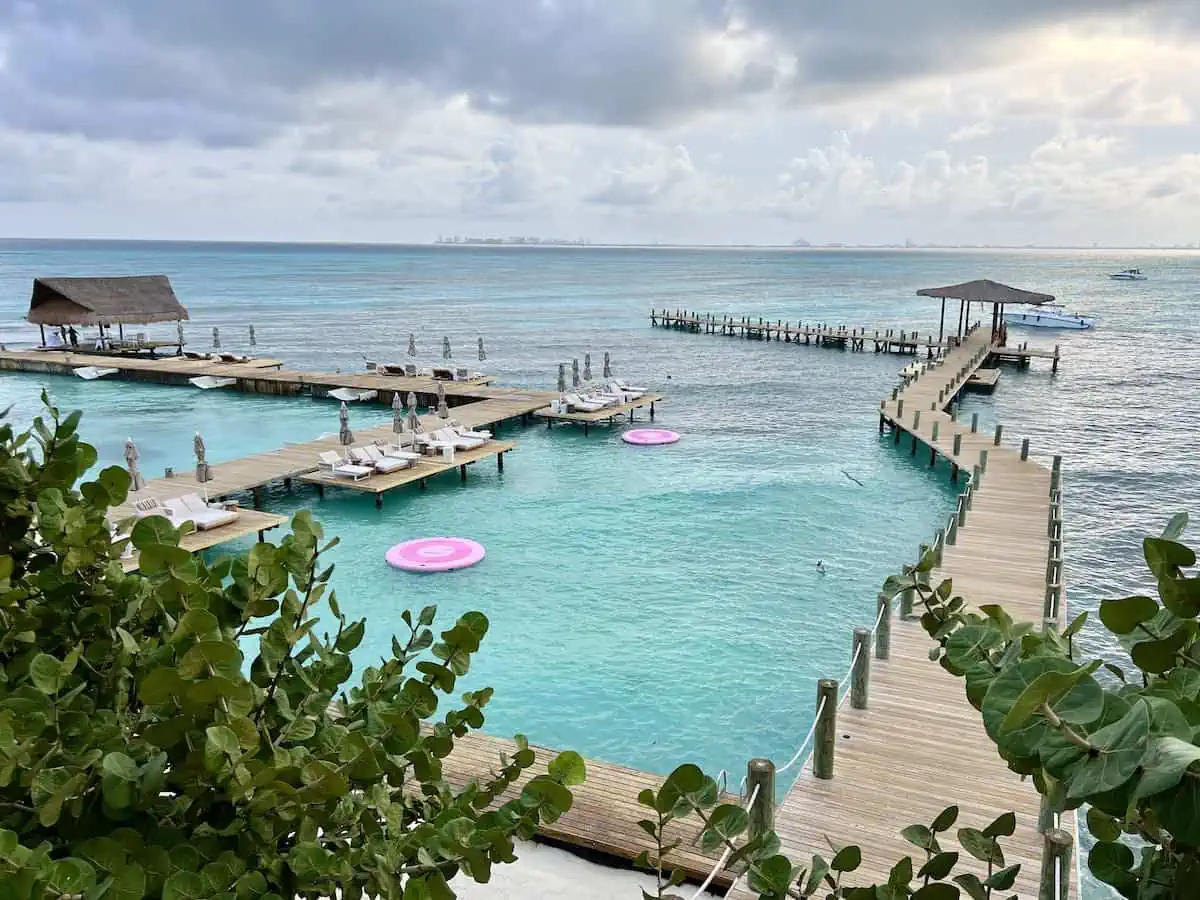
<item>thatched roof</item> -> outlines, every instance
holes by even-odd
[[[965,283],[935,288],[917,290],[917,296],[952,299],[989,303],[1042,305],[1056,300],[1053,295],[1014,288],[988,279],[983,279]]]
[[[163,275],[147,276],[50,278],[35,278],[27,320],[35,324],[56,325],[88,325],[142,324],[189,319],[188,312],[178,301],[167,277]]]

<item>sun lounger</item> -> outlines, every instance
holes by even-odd
[[[485,430],[477,430],[469,428],[459,421],[454,419],[449,419],[449,427],[461,436],[466,437],[483,439],[484,441],[491,440],[493,436],[492,432]]]
[[[625,397],[624,403],[641,398],[645,393],[644,389],[633,388],[625,386],[624,383],[613,380],[606,385],[606,391],[611,394]]]
[[[486,439],[461,435],[452,428],[446,427],[430,433],[423,442],[427,446],[438,451],[447,445],[457,450],[467,450],[474,449],[486,443]]]
[[[380,450],[372,445],[360,448],[355,448],[350,451],[351,456],[355,463],[363,466],[373,468],[377,473],[386,474],[401,470],[412,466],[415,461],[385,456]]]
[[[167,505],[174,511],[177,517],[195,522],[197,529],[206,530],[220,527],[236,521],[239,515],[237,511],[206,503],[199,495],[192,493],[180,497],[176,500],[167,501]]]
[[[612,405],[609,401],[601,399],[584,398],[577,394],[565,394],[562,399],[568,404],[568,408],[572,411],[594,412],[603,409],[607,406]]]
[[[377,443],[373,445],[383,456],[403,460],[419,461],[423,456],[414,449],[413,436],[410,432],[399,436],[399,446]]]
[[[441,380],[454,381],[454,369],[437,367],[434,367],[430,370],[432,378]]]
[[[626,393],[633,394],[639,396],[643,395],[647,392],[647,388],[631,386],[619,378],[613,378],[610,383]]]
[[[320,460],[323,465],[328,467],[333,474],[348,477],[355,481],[361,480],[368,477],[374,473],[374,468],[348,462],[343,459],[334,451],[324,451],[319,456]]]

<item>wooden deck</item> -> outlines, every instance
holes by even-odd
[[[649,406],[649,418],[653,422],[655,415],[655,403],[663,401],[664,395],[649,393],[633,401],[590,412],[585,411],[564,413],[554,412],[548,407],[535,411],[534,416],[546,420],[548,428],[556,422],[582,424],[586,435],[591,425],[606,423],[610,425],[615,423],[617,417],[624,417],[630,422],[634,422],[634,411]]]
[[[375,495],[377,506],[381,506],[384,493],[409,484],[418,483],[423,490],[429,478],[458,469],[462,481],[467,481],[467,467],[482,460],[496,458],[499,470],[503,472],[503,455],[516,447],[514,442],[493,440],[477,448],[455,452],[453,460],[447,460],[439,456],[428,456],[417,462],[415,466],[390,473],[379,473],[357,480],[336,474],[328,470],[319,470],[299,477],[302,482],[317,485],[322,494],[326,487],[342,488]]]
[[[998,385],[1001,373],[998,368],[981,368],[976,370],[968,380],[965,386],[965,390],[983,393],[992,393]]]
[[[209,530],[191,532],[180,539],[180,547],[193,553],[202,551],[234,539],[257,533],[260,541],[264,539],[264,532],[278,527],[287,521],[287,517],[250,509],[240,508],[238,519],[230,524]],[[121,560],[124,571],[129,572],[136,571],[139,566],[139,555],[135,549],[133,557]],[[185,493],[198,492],[199,485],[194,483],[181,485],[181,489],[175,496]],[[139,491],[132,499],[141,499],[143,495]]]
[[[659,790],[666,778],[618,765],[587,760],[587,782],[571,789],[574,797],[573,808],[556,822],[542,826],[539,835],[542,839],[569,847],[582,848],[631,862],[642,850],[653,850],[654,844],[636,822],[653,814],[637,803],[637,795],[643,789]],[[499,758],[502,751],[511,757],[518,747],[511,741],[474,733],[456,741],[455,750],[442,762],[445,779],[460,790],[472,779],[481,780],[499,767]],[[682,839],[682,844],[668,859],[697,882],[705,880],[717,860],[717,855],[704,854],[693,843],[699,832],[698,820],[693,820],[668,830],[670,837]],[[528,777],[544,772],[557,751],[530,745],[537,755]],[[502,803],[518,795],[527,778],[522,778],[497,801]],[[714,885],[723,888],[731,884],[732,874],[722,871],[714,880]],[[735,802],[736,798],[726,796],[726,802]],[[679,891],[690,896],[691,891]]]
[[[869,708],[861,711],[842,706],[838,714],[834,776],[829,781],[815,778],[809,760],[777,812],[776,827],[785,852],[798,861],[815,852],[828,853],[828,841],[859,844],[863,849],[862,879],[884,878],[894,861],[914,850],[898,834],[907,824],[929,822],[947,804],[961,807],[959,826],[982,827],[1004,811],[1017,813],[1017,832],[1004,843],[1008,863],[1021,862],[1022,870],[1014,889],[1021,897],[1036,897],[1043,841],[1037,829],[1040,798],[1035,789],[1006,768],[965,697],[963,683],[927,658],[932,643],[917,621],[892,618],[890,660],[872,660]],[[931,576],[935,583],[948,576],[970,604],[999,603],[1017,620],[1042,621],[1048,554],[1049,471],[986,434],[975,433],[943,412],[966,379],[950,383],[963,365],[969,375],[981,364],[991,346],[988,334],[978,329],[936,369],[926,372],[881,406],[882,421],[893,426],[897,442],[905,438],[969,471],[988,450],[987,468],[955,545],[945,547],[942,565]],[[962,435],[959,455],[953,456],[955,434]],[[1073,831],[1073,816],[1065,814],[1063,827]],[[751,897],[740,884],[733,897]],[[940,435],[931,440],[935,422]],[[912,424],[919,409],[919,426]]]

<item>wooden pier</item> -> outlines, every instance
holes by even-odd
[[[381,507],[385,493],[405,485],[416,483],[424,490],[429,478],[458,468],[462,482],[467,480],[467,467],[485,459],[496,458],[498,470],[503,471],[503,455],[516,447],[514,442],[492,440],[485,444],[472,449],[455,451],[453,459],[445,459],[440,456],[424,457],[413,466],[390,473],[379,473],[357,480],[322,469],[300,476],[301,481],[317,486],[318,492],[323,498],[326,487],[342,488],[374,495],[376,507]]]
[[[564,412],[554,412],[549,407],[535,411],[534,416],[545,420],[548,428],[557,423],[567,423],[582,424],[586,436],[591,425],[606,423],[613,426],[618,417],[623,417],[630,423],[634,422],[634,414],[636,410],[649,407],[649,417],[652,422],[655,416],[655,404],[664,400],[663,395],[650,393],[630,402],[592,411]]]
[[[931,333],[920,334],[919,329],[850,327],[840,324],[770,321],[760,317],[745,316],[738,317],[683,311],[655,310],[651,309],[650,325],[695,333],[834,348],[856,352],[890,353],[917,357],[922,355],[931,360],[947,353],[959,345],[961,339],[953,335],[936,337]],[[1052,372],[1057,373],[1061,350],[1057,344],[1053,350],[1030,348],[1026,342],[1017,346],[997,345],[992,353],[992,362],[1012,363],[1024,368],[1036,357],[1052,360]]]
[[[276,528],[287,521],[287,517],[251,509],[239,508],[237,520],[226,525],[206,530],[197,530],[185,535],[180,539],[179,546],[192,553],[200,552],[226,542],[257,533],[260,543],[265,537],[265,532]],[[175,497],[188,493],[202,493],[202,487],[195,483],[188,484],[182,479],[174,479],[178,482]],[[125,572],[136,571],[139,567],[139,554],[135,549],[132,556],[121,560],[122,567]],[[143,499],[144,495],[139,492],[131,496],[133,500]]]
[[[927,658],[932,643],[916,618],[892,617],[888,659],[871,659],[869,697],[866,710],[847,704],[837,712],[831,778],[816,778],[811,757],[776,813],[776,828],[785,853],[802,862],[812,853],[828,853],[828,839],[840,844],[855,843],[864,849],[860,880],[885,879],[891,864],[914,849],[899,836],[903,826],[930,821],[944,807],[955,803],[962,809],[958,825],[981,828],[1003,812],[1016,812],[1017,832],[1003,842],[1007,864],[1023,864],[1013,891],[1024,897],[1037,897],[1044,840],[1038,828],[1040,795],[1006,767],[985,732],[979,714],[967,702],[963,682]],[[979,328],[944,359],[880,406],[881,426],[891,426],[896,442],[911,441],[914,455],[948,458],[955,472],[984,463],[986,469],[972,493],[969,516],[942,551],[942,562],[931,575],[932,584],[949,577],[969,604],[998,603],[1017,621],[1043,622],[1052,588],[1061,596],[1061,585],[1047,585],[1052,543],[1046,536],[1051,506],[1051,472],[1002,442],[1002,432],[983,434],[944,411],[994,348],[987,333]],[[1062,603],[1055,601],[1052,618],[1062,622]],[[1063,814],[1063,828],[1073,830],[1073,814]],[[733,897],[753,897],[740,885]]]

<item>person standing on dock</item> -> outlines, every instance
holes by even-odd
[[[78,340],[78,334],[74,326],[70,326],[68,330],[69,338],[72,348],[77,349],[79,345]]]

